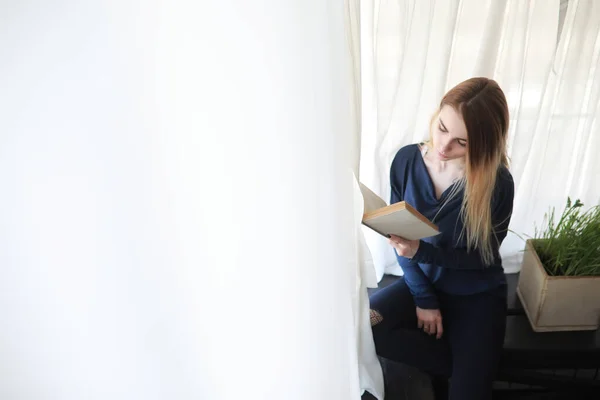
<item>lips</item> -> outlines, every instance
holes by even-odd
[[[445,159],[449,157],[439,151],[438,152],[438,153],[440,157],[441,158]]]

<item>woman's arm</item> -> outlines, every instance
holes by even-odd
[[[433,287],[429,279],[420,267],[417,262],[401,256],[396,251],[396,256],[399,264],[404,273],[404,279],[415,301],[416,306],[423,309],[435,309],[439,308],[438,300]],[[391,196],[390,205],[403,200],[405,187],[408,173],[407,167],[411,156],[410,151],[405,147],[397,152],[393,160],[390,171]]]
[[[416,306],[422,309],[439,309],[439,305],[437,296],[429,279],[420,267],[417,262],[413,261],[401,256],[396,253],[398,261],[404,273],[404,279],[414,299]]]

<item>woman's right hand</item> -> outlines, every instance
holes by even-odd
[[[439,309],[422,309],[416,306],[416,311],[418,322],[418,328],[423,329],[425,333],[431,335],[435,334],[438,340],[442,337],[443,331],[442,318],[441,313]]]

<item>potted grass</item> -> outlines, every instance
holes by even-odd
[[[569,198],[560,219],[556,220],[554,209],[546,214],[541,231],[536,229],[534,237],[526,241],[525,249],[517,291],[519,297],[534,331],[538,332],[559,331],[594,330],[599,327],[600,317],[600,206],[594,206],[585,211],[580,200],[573,202]]]

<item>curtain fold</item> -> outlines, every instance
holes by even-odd
[[[353,221],[355,228],[353,240],[356,251],[356,259],[352,261],[355,269],[356,284],[354,290],[353,306],[354,320],[354,331],[356,342],[356,356],[358,364],[358,379],[361,393],[367,391],[379,400],[384,400],[384,387],[383,372],[376,354],[370,323],[368,288],[377,288],[377,277],[371,254],[367,245],[362,228],[362,217],[364,210],[364,202],[358,185],[360,168],[362,83],[361,78],[361,0],[345,0],[346,35],[347,39],[351,82],[349,82],[351,97],[351,114],[350,119],[353,123],[351,134],[351,162],[353,171],[354,207]]]
[[[361,112],[362,96],[361,67],[361,43],[360,39],[361,29],[361,19],[360,0],[344,0],[345,12],[345,27],[347,42],[347,51],[349,55],[350,63],[350,76],[351,80],[348,84],[351,91],[351,113],[350,118],[353,123],[352,125],[351,154],[352,170],[357,178],[360,170],[361,130],[361,124],[362,117]]]

